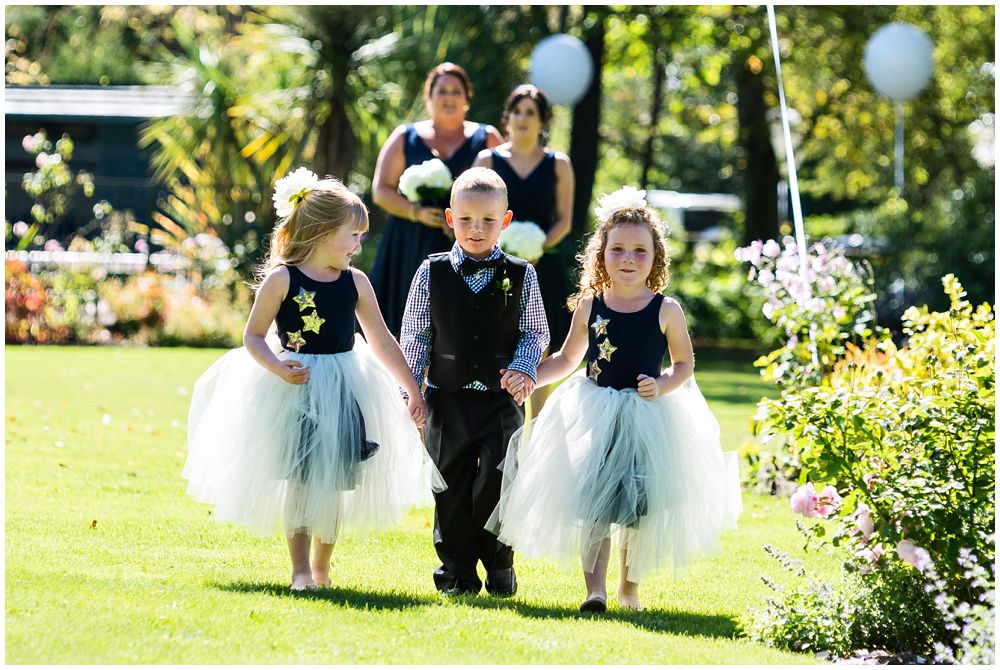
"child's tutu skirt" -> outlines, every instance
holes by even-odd
[[[239,523],[262,535],[283,527],[287,535],[303,530],[325,542],[334,542],[341,524],[362,526],[397,523],[409,507],[431,503],[431,476],[436,490],[444,489],[443,481],[429,460],[394,380],[374,356],[359,335],[351,352],[318,355],[280,351],[279,359],[297,359],[310,368],[308,383],[294,386],[261,367],[244,347],[227,352],[198,379],[193,390],[188,422],[189,452],[182,476],[189,481],[188,492],[198,501],[213,504],[215,519]]]
[[[538,418],[513,435],[503,464],[504,476],[500,501],[486,527],[502,541],[529,557],[582,558],[585,571],[592,571],[603,539],[617,528],[620,546],[627,546],[627,579],[638,582],[654,568],[665,566],[681,567],[700,554],[718,551],[720,531],[734,528],[742,506],[736,453],[722,453],[718,425],[693,378],[675,391],[651,401],[642,399],[634,389],[619,390],[599,386],[579,370],[554,391]]]

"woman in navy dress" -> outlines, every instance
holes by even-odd
[[[515,221],[532,221],[548,234],[543,247],[553,250],[571,231],[574,190],[574,173],[568,157],[545,146],[548,125],[553,115],[545,94],[534,85],[521,85],[514,89],[507,101],[501,122],[510,140],[495,148],[481,151],[475,165],[492,168],[503,178],[508,188],[509,205]],[[571,316],[566,304],[570,286],[568,272],[560,253],[546,253],[535,264],[550,333],[551,348],[555,350],[561,346],[568,332]],[[539,389],[534,398],[540,405],[548,394],[548,389]]]
[[[443,217],[448,202],[411,204],[398,190],[399,178],[407,167],[435,158],[441,159],[448,166],[453,179],[470,167],[480,151],[497,145],[503,141],[497,130],[488,125],[465,120],[473,90],[468,75],[460,66],[447,62],[434,67],[428,74],[424,87],[425,105],[430,119],[397,127],[383,146],[378,157],[372,186],[374,203],[389,214],[371,271],[371,280],[385,321],[391,332],[398,338],[406,300],[413,276],[421,262],[430,254],[449,250],[453,242]]]

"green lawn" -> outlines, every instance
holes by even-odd
[[[643,585],[645,613],[610,612],[600,619],[576,611],[584,590],[578,568],[522,559],[517,565],[521,591],[510,601],[481,597],[447,603],[437,597],[429,575],[436,564],[430,537],[431,509],[415,510],[399,528],[365,537],[345,536],[334,553],[334,588],[298,598],[285,589],[289,568],[283,536],[257,538],[237,527],[212,522],[208,507],[188,499],[180,473],[184,461],[187,402],[195,378],[222,352],[202,350],[7,347],[6,356],[6,662],[20,664],[197,663],[549,663],[766,664],[815,663],[814,657],[775,651],[742,639],[738,620],[748,608],[760,606],[767,591],[757,575],[777,571],[760,549],[767,542],[788,548],[801,546],[787,502],[746,494],[739,530],[725,534],[723,555],[699,562],[679,576],[655,575]],[[698,381],[723,425],[727,450],[745,441],[753,402],[766,391],[749,365],[699,362]]]

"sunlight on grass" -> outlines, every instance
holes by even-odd
[[[238,527],[212,522],[208,508],[189,499],[180,473],[185,457],[187,407],[194,379],[222,352],[216,350],[7,347],[6,354],[6,659],[7,663],[672,663],[813,663],[813,658],[754,645],[741,636],[739,621],[748,608],[760,607],[767,590],[757,575],[778,572],[760,549],[768,542],[794,550],[801,546],[787,502],[746,494],[739,530],[723,535],[723,555],[702,560],[681,575],[656,574],[642,586],[647,612],[631,613],[613,609],[600,619],[576,611],[584,592],[578,566],[517,559],[520,593],[509,601],[484,597],[443,602],[432,588],[431,571],[437,566],[431,542],[431,509],[414,510],[399,527],[363,536],[346,534],[334,554],[334,588],[299,598],[287,592],[288,561],[282,536],[258,538]],[[753,403],[768,390],[748,365],[699,364],[698,382],[723,426],[727,450],[745,440]]]

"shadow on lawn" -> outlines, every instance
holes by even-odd
[[[319,589],[315,591],[292,593],[285,584],[275,583],[236,582],[227,584],[214,584],[218,588],[228,591],[247,593],[261,593],[276,596],[329,602],[335,605],[361,610],[400,610],[430,606],[460,605],[487,610],[512,610],[525,617],[539,619],[574,619],[621,622],[654,632],[708,637],[737,638],[739,629],[736,622],[725,616],[672,611],[652,608],[639,612],[612,609],[603,614],[581,613],[575,605],[571,607],[525,603],[517,599],[499,599],[487,596],[456,597],[445,600],[436,595],[426,596],[396,592],[366,591],[336,587]]]
[[[236,582],[227,584],[215,583],[216,587],[227,591],[247,593],[261,593],[269,595],[310,600],[324,601],[354,609],[371,610],[400,610],[437,604],[439,599],[433,596],[422,596],[395,592],[365,591],[336,587],[318,589],[314,591],[292,592],[286,584],[274,583]]]

